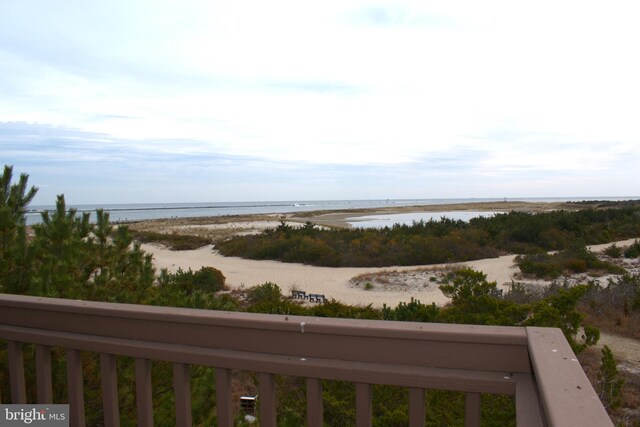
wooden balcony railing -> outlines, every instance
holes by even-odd
[[[0,294],[0,340],[7,342],[11,397],[1,396],[5,403],[52,403],[51,347],[66,348],[67,360],[68,400],[72,425],[85,425],[81,351],[99,353],[105,426],[119,426],[118,389],[115,359],[119,356],[135,357],[137,418],[139,426],[153,426],[150,362],[154,359],[173,363],[176,421],[181,426],[191,426],[189,365],[215,367],[217,425],[232,426],[234,417],[231,393],[231,370],[259,372],[259,418],[261,426],[275,426],[277,417],[274,375],[279,374],[307,378],[307,426],[323,426],[322,380],[342,380],[356,383],[356,425],[371,426],[372,384],[385,384],[409,388],[409,417],[411,426],[423,426],[425,418],[425,389],[455,390],[466,393],[465,422],[468,426],[480,425],[480,393],[515,395],[517,426],[600,426],[613,425],[561,331],[553,328],[498,327],[339,319],[255,314],[79,301]],[[23,343],[36,344],[37,402],[27,402],[23,356]]]

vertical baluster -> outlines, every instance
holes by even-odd
[[[81,359],[81,354],[79,350],[67,349],[67,369],[69,409],[70,411],[70,425],[76,427],[81,427],[85,426],[84,398],[83,393],[83,379]]]
[[[322,381],[319,379],[311,378],[307,378],[306,383],[307,411],[307,427],[323,427],[323,411],[322,388]]]
[[[116,358],[114,355],[106,354],[100,354],[101,380],[102,384],[103,404],[104,419],[105,425],[110,426],[118,427],[120,423],[118,399],[117,373],[116,366]]]
[[[40,345],[36,345],[36,368],[37,398],[39,404],[49,404],[53,403],[52,390],[51,350],[50,346]]]
[[[147,359],[136,358],[136,394],[137,416],[137,425],[140,427],[153,427],[152,387],[151,374],[151,361]]]
[[[480,427],[481,409],[481,397],[480,393],[466,393],[465,404],[465,427]]]
[[[216,384],[216,407],[218,427],[233,427],[233,410],[231,396],[231,369],[215,368]]]
[[[409,422],[411,427],[415,427],[424,426],[425,420],[425,390],[418,388],[410,388],[409,391]]]
[[[24,371],[24,364],[22,343],[12,341],[8,341],[7,344],[9,368],[9,372],[12,404],[26,404],[26,389]]]
[[[372,425],[372,388],[371,384],[359,383],[355,383],[356,393],[356,427],[368,427]]]
[[[259,378],[259,403],[260,425],[267,427],[276,427],[276,407],[275,384],[275,376],[272,374],[264,373],[260,373]]]
[[[173,363],[173,375],[175,396],[176,422],[178,426],[192,426],[191,402],[190,379],[189,366],[181,363]]]

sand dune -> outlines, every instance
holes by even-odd
[[[413,297],[425,303],[445,304],[448,300],[436,286],[413,286],[406,289],[393,291],[377,289],[365,290],[361,287],[356,287],[349,281],[354,277],[362,274],[393,270],[402,271],[409,271],[424,267],[437,268],[466,265],[487,274],[488,281],[495,281],[502,287],[510,282],[517,270],[513,262],[515,256],[511,255],[462,263],[431,266],[413,266],[374,268],[344,268],[318,267],[299,264],[250,260],[234,257],[225,257],[219,254],[210,246],[188,251],[173,251],[153,245],[144,244],[142,249],[152,254],[157,268],[166,268],[172,272],[180,268],[197,270],[204,266],[211,266],[221,270],[227,279],[228,286],[232,288],[246,288],[269,281],[278,284],[286,294],[293,288],[310,293],[324,294],[328,298],[332,298],[348,304],[381,306],[385,303],[392,306],[402,302],[408,302]],[[592,247],[593,251],[603,250],[607,245],[597,245]],[[632,239],[617,243],[621,246],[633,243]]]

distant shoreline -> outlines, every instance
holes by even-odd
[[[533,212],[542,212],[562,209],[573,210],[579,207],[575,204],[570,202],[537,202],[515,201],[509,201],[505,202],[475,202],[440,204],[431,204],[415,206],[395,207],[388,207],[364,209],[357,209],[346,211],[336,211],[332,212],[320,211],[310,212],[303,215],[295,214],[287,217],[288,220],[300,222],[309,221],[318,225],[333,227],[351,227],[347,219],[349,219],[378,214],[391,214],[410,213],[460,211],[484,211],[489,212],[493,211],[502,212],[518,211]]]
[[[347,219],[356,218],[378,214],[390,214],[459,211],[485,211],[508,212],[513,211],[542,212],[560,209],[577,209],[577,205],[567,202],[526,202],[522,201],[506,202],[472,202],[416,205],[327,210],[315,210],[304,212],[288,212],[228,215],[183,217],[150,219],[127,222],[134,228],[147,228],[145,224],[150,226],[154,225],[159,228],[174,227],[180,227],[245,223],[260,221],[283,221],[299,223],[311,222],[321,226],[346,228],[351,227]]]
[[[81,205],[67,204],[67,209],[75,209],[79,213],[90,213],[90,221],[95,222],[95,211],[100,208],[109,213],[112,223],[130,223],[148,220],[181,219],[186,218],[217,217],[245,215],[283,215],[307,218],[311,215],[316,216],[328,213],[374,213],[395,211],[399,212],[420,211],[427,209],[435,211],[464,209],[465,205],[479,206],[488,205],[498,206],[498,209],[507,209],[511,206],[518,206],[523,204],[527,206],[556,204],[589,203],[597,199],[571,198],[521,198],[517,199],[479,198],[466,198],[462,199],[399,199],[345,200],[293,201],[282,201],[183,203],[160,203]],[[26,215],[28,225],[41,222],[41,212],[55,210],[55,205],[33,205],[28,208]],[[597,200],[617,202],[636,198],[606,197]],[[331,218],[321,218],[326,220]]]

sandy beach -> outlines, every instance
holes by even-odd
[[[142,248],[153,255],[155,265],[158,269],[165,268],[172,272],[180,268],[197,270],[204,266],[216,267],[225,275],[227,284],[232,289],[241,289],[269,282],[277,283],[287,295],[292,289],[323,295],[347,304],[380,307],[384,304],[394,306],[401,302],[408,302],[413,298],[428,303],[445,304],[447,299],[438,288],[437,279],[452,268],[467,266],[485,273],[489,281],[496,281],[500,288],[506,288],[518,272],[514,264],[514,255],[468,262],[425,266],[412,266],[373,268],[343,268],[321,267],[273,261],[259,261],[219,255],[211,245],[194,250],[174,251],[152,244],[143,244]],[[223,231],[223,235],[253,233],[277,226],[282,219],[295,225],[305,221],[310,221],[328,226],[345,226],[345,219],[361,215],[369,215],[378,211],[319,213],[302,217],[292,215],[262,216],[219,218],[209,221],[205,218],[187,221],[166,221],[155,225],[167,232],[184,232],[206,234]],[[517,209],[538,211],[559,208],[550,204],[523,204],[505,206],[498,203],[484,204],[452,205],[396,209],[392,212],[407,212],[459,210],[496,210],[500,208],[507,210]],[[369,275],[377,276],[383,284],[363,286],[368,280]],[[618,242],[619,246],[630,245],[634,239]],[[592,250],[601,251],[606,245],[593,246]],[[361,280],[352,280],[359,276]]]

